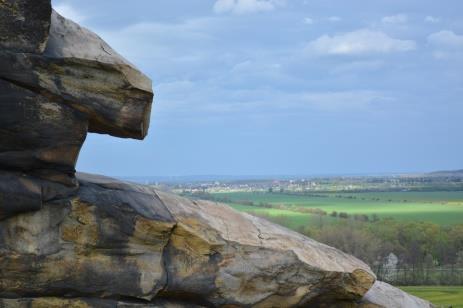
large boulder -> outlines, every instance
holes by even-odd
[[[10,299],[0,299],[0,307],[5,308],[64,308],[204,308],[207,306],[198,305],[183,301],[177,300],[163,300],[165,299],[154,300],[150,303],[146,303],[134,301],[111,299],[83,298],[67,298],[45,297],[32,298]]]
[[[25,298],[39,294],[44,297],[103,298],[123,298],[146,303],[158,298],[181,300],[200,305],[219,306],[289,307],[307,305],[324,297],[333,302],[360,300],[375,282],[375,276],[366,264],[351,256],[259,218],[237,212],[224,205],[203,201],[193,201],[147,187],[89,175],[79,175],[80,188],[76,196],[47,203],[40,211],[17,215],[0,222],[0,298]]]
[[[391,308],[430,308],[435,306],[424,300],[408,294],[405,292],[388,284],[383,282],[377,281],[373,286],[366,294],[362,300],[363,305],[368,306],[366,305]]]

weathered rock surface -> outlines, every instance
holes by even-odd
[[[408,294],[399,289],[392,286],[386,283],[377,281],[373,286],[367,293],[362,300],[363,305],[375,305],[380,307],[395,308],[401,308],[405,307],[410,308],[429,308],[434,306],[426,301],[416,297]]]
[[[78,187],[75,178],[75,167],[80,150],[88,131],[108,134],[121,137],[142,139],[147,135],[153,93],[150,80],[114,51],[97,35],[62,17],[52,10],[50,0],[0,0],[0,170],[7,171],[12,185],[0,184],[0,219],[19,212],[40,209],[42,202],[57,196],[66,196]]]
[[[2,0],[0,3],[0,49],[5,49],[13,51],[24,52],[41,53],[45,48],[48,36],[50,24],[51,4],[49,0]]]
[[[19,53],[6,50],[0,52],[0,77],[32,90],[54,98],[86,115],[89,121],[89,131],[108,134],[119,137],[126,137],[142,139],[146,136],[148,130],[152,98],[151,81],[113,50],[97,35],[62,17],[53,10],[51,17],[50,35],[44,54]]]
[[[75,166],[80,149],[86,137],[88,124],[85,116],[57,100],[50,99],[37,93],[0,79],[0,167],[4,169],[16,170],[70,185],[74,184],[73,178],[75,171]]]
[[[45,297],[41,297],[37,298],[5,299],[0,299],[0,308],[7,308],[67,308],[205,308],[205,306],[198,305],[183,301],[177,300],[166,300],[162,299],[153,301],[149,303],[140,302],[109,299],[83,298],[67,298]]]
[[[45,181],[35,177],[20,173],[14,172],[9,172],[0,170],[0,220],[23,212],[27,212],[39,210],[42,208],[43,201],[47,201],[64,198],[73,194],[77,191],[78,187],[69,187],[62,184],[50,181]]]

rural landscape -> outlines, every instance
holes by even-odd
[[[421,174],[406,174],[373,176],[277,177],[270,179],[252,179],[238,180],[234,178],[215,180],[213,176],[201,179],[188,178],[155,179],[145,178],[140,180],[190,198],[225,203],[237,210],[264,218],[351,254],[368,263],[379,279],[397,286],[410,293],[421,297],[443,307],[463,307],[463,171],[452,171]]]
[[[463,120],[463,1],[451,0],[442,3],[431,0],[212,0],[104,1],[82,0],[0,0],[0,308],[98,308],[102,307],[255,308],[463,308]]]

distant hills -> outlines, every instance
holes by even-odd
[[[460,178],[461,176],[463,179],[463,169],[459,169],[461,170],[456,170],[438,171],[428,173],[425,175],[436,177],[456,177]]]
[[[203,182],[209,182],[218,181],[222,182],[251,181],[287,180],[296,179],[332,178],[343,177],[359,178],[368,177],[410,177],[414,178],[419,177],[434,177],[463,178],[463,169],[458,170],[451,170],[437,171],[425,173],[402,173],[380,174],[370,174],[330,175],[309,175],[305,176],[299,175],[201,175],[179,176],[117,176],[115,177],[124,180],[146,184],[159,183],[180,183]]]

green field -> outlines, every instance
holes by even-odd
[[[463,308],[463,286],[413,286],[408,286],[406,287],[401,287],[401,289],[409,293],[419,297],[427,300],[440,307],[447,307],[451,306],[454,308]]]
[[[313,215],[305,213],[301,213],[287,210],[261,208],[257,207],[231,203],[230,206],[239,211],[247,212],[253,214],[257,215],[262,214],[280,218],[280,219],[285,220],[281,224],[296,230],[300,227],[302,227],[315,223],[317,218]]]
[[[300,213],[289,210],[283,210],[271,208],[263,208],[239,204],[242,201],[250,201],[256,204],[263,203],[288,206],[314,208],[319,208],[329,213],[333,211],[354,214],[376,215],[381,218],[391,217],[398,220],[413,221],[427,221],[442,225],[458,224],[463,223],[463,192],[394,192],[333,194],[335,193],[316,194],[321,196],[307,196],[260,192],[247,192],[215,193],[214,196],[220,198],[227,198],[231,200],[230,205],[239,210],[243,211],[261,213],[273,216],[287,216],[291,222],[291,226],[296,228],[301,225],[305,225],[314,219],[313,215],[305,213]],[[329,216],[324,219],[330,220]]]

